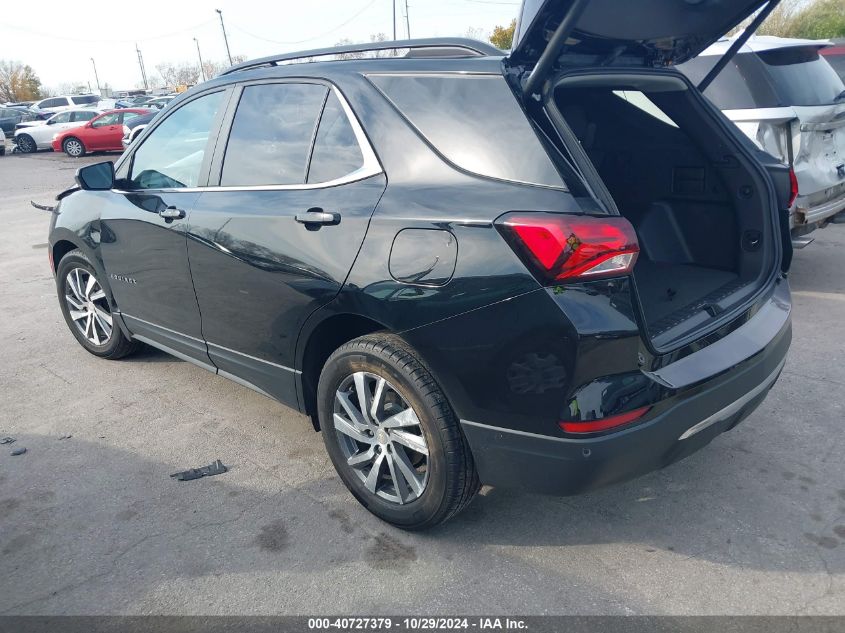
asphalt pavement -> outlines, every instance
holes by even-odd
[[[101,155],[77,160],[51,153],[0,157],[0,437],[14,436],[16,443],[0,446],[0,614],[845,614],[845,224],[816,231],[814,244],[796,254],[790,279],[794,302],[794,340],[784,373],[762,406],[744,423],[687,460],[634,481],[578,497],[551,498],[487,488],[463,514],[441,528],[422,534],[405,533],[378,521],[359,506],[335,476],[321,441],[306,418],[255,392],[152,349],[124,361],[104,361],[87,354],[68,332],[59,310],[46,250],[49,214],[31,208],[29,200],[47,202],[70,183],[78,165],[105,159]],[[169,474],[219,459],[231,468],[225,475],[178,483]],[[23,446],[28,452],[12,457],[11,449]]]

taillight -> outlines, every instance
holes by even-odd
[[[547,282],[555,282],[592,279],[627,275],[633,270],[639,250],[636,234],[631,224],[625,218],[617,216],[606,216],[602,217],[548,213],[531,213],[515,212],[504,215],[497,223],[497,227],[524,261]]]
[[[647,413],[650,407],[646,406],[628,412],[591,421],[561,421],[559,424],[562,430],[568,433],[595,433],[615,429],[633,423]]]
[[[791,167],[789,171],[790,181],[790,187],[791,187],[789,200],[786,208],[791,209],[796,200],[799,193],[797,177],[794,171]]]

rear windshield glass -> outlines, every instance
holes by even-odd
[[[70,98],[75,104],[79,105],[96,103],[99,101],[99,97],[95,95],[88,95],[84,96],[75,96]]]
[[[816,47],[791,47],[755,53],[739,53],[721,72],[704,93],[716,106],[723,110],[765,108],[773,107],[831,105],[845,89],[845,85],[827,61],[820,55]],[[707,56],[694,59],[678,67],[697,84],[717,62],[718,56]]]
[[[758,53],[759,58],[763,61],[783,103],[787,105],[799,105],[808,106],[832,104],[845,89],[845,85],[831,66],[820,54],[817,47],[802,47],[777,49]]]
[[[564,188],[561,178],[502,76],[498,75],[451,76],[383,75],[369,75],[370,79],[435,149],[456,166],[472,173],[499,179],[560,188]]]

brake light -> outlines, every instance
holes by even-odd
[[[510,244],[530,267],[541,275],[545,281],[554,282],[622,276],[632,272],[639,250],[636,233],[628,220],[618,216],[607,216],[601,217],[547,213],[529,213],[515,212],[503,216],[496,224]]]
[[[647,406],[621,414],[591,421],[562,421],[558,423],[562,430],[568,433],[592,433],[604,431],[617,428],[631,423],[642,417],[651,408]]]
[[[791,187],[789,200],[786,208],[791,209],[796,200],[799,193],[797,177],[796,176],[794,169],[790,168],[789,174],[790,178],[790,187]]]

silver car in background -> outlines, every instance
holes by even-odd
[[[703,93],[762,149],[791,166],[797,179],[798,196],[790,214],[793,238],[798,238],[825,224],[845,209],[845,84],[819,51],[829,43],[824,41],[787,39],[767,36],[751,37]],[[700,82],[732,44],[732,40],[726,39],[713,44],[695,59],[678,67],[696,82]],[[794,239],[796,246],[804,246],[812,240]]]

